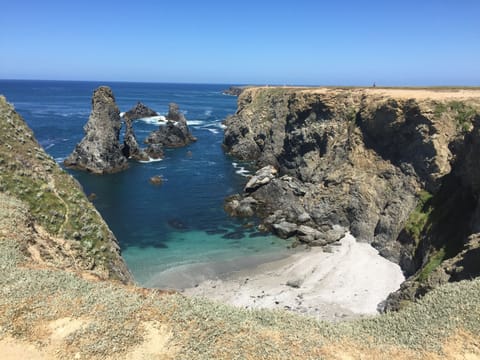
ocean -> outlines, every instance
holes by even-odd
[[[216,278],[247,267],[286,256],[288,243],[272,235],[259,233],[256,229],[256,220],[231,219],[223,210],[224,197],[241,191],[251,170],[250,164],[237,161],[224,153],[221,146],[223,137],[222,121],[236,110],[236,97],[221,94],[228,85],[172,84],[100,82],[0,80],[0,91],[22,116],[34,132],[37,139],[45,149],[60,165],[83,137],[83,127],[90,116],[92,91],[101,85],[111,86],[121,112],[129,111],[139,100],[162,115],[167,115],[169,102],[176,102],[187,118],[191,131],[198,141],[184,148],[166,150],[164,159],[156,162],[142,163],[131,161],[129,169],[120,173],[100,176],[77,171],[68,170],[82,185],[87,195],[95,194],[94,204],[119,240],[123,256],[138,283],[143,286],[179,289],[192,286],[203,280]],[[135,121],[134,127],[139,144],[158,125],[154,117]],[[160,186],[151,185],[148,180],[155,175],[161,175],[165,182]]]

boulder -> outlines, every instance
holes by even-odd
[[[272,227],[274,231],[279,237],[283,238],[287,238],[291,237],[296,234],[297,230],[297,225],[286,221],[282,221],[282,222],[274,224],[273,225]]]
[[[311,227],[304,225],[300,225],[297,230],[297,235],[299,239],[303,242],[307,243],[311,243],[320,238],[321,234],[320,231],[317,230]]]
[[[63,163],[65,166],[70,168],[87,171],[98,174],[111,173],[123,170],[128,167],[128,163],[127,159],[122,152],[122,148],[119,141],[119,135],[122,124],[121,123],[120,114],[112,90],[106,86],[102,86],[94,91],[92,102],[92,110],[87,123],[84,128],[85,136]]]
[[[248,193],[254,192],[256,190],[260,187],[269,183],[277,174],[277,170],[273,166],[269,165],[260,169],[256,172],[254,176],[252,176],[245,186],[244,191]]]
[[[235,195],[226,199],[224,207],[225,211],[231,216],[246,217],[250,217],[255,214],[254,207],[258,201],[252,198],[245,198],[240,200],[240,196]]]

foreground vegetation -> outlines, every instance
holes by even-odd
[[[468,281],[446,285],[428,294],[419,302],[400,312],[350,322],[326,323],[286,312],[244,310],[199,299],[101,281],[93,282],[84,278],[85,274],[49,269],[33,265],[25,255],[25,249],[35,236],[29,228],[30,216],[26,205],[14,198],[0,193],[0,338],[11,338],[35,344],[39,349],[60,358],[71,358],[77,354],[84,358],[126,358],[139,348],[148,349],[151,342],[161,346],[154,349],[165,358],[186,359],[248,359],[335,358],[340,355],[363,356],[395,356],[399,358],[448,357],[452,341],[459,346],[462,352],[480,354],[480,348],[472,347],[480,332],[480,280]],[[59,337],[54,324],[70,324],[70,330]]]

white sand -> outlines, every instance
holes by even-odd
[[[288,258],[268,263],[232,274],[227,279],[202,281],[198,286],[184,290],[184,294],[199,296],[246,308],[286,309],[315,316],[320,319],[331,320],[361,316],[377,313],[377,305],[386,298],[388,294],[396,290],[405,279],[399,266],[381,257],[375,249],[366,243],[359,243],[348,233],[330,253],[318,248],[296,253]]]

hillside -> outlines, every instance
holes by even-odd
[[[467,357],[479,359],[480,307],[480,279],[442,285],[403,310],[372,318],[334,324],[319,322],[299,315],[269,311],[248,311],[199,299],[137,287],[131,284],[131,278],[121,257],[114,237],[93,206],[89,203],[78,184],[41,149],[23,120],[4,99],[0,97],[0,268],[0,353],[3,359],[23,358],[38,359],[89,359],[129,359],[219,359],[366,358],[426,358],[435,359]]]

